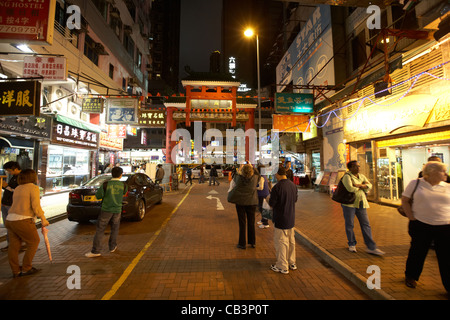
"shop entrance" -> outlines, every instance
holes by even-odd
[[[450,165],[450,141],[443,141],[443,143],[435,144],[427,144],[425,143],[419,144],[378,148],[377,170],[378,190],[379,200],[385,202],[397,205],[401,205],[401,200],[402,194],[409,182],[417,178],[428,158],[432,156],[438,156],[444,164]]]

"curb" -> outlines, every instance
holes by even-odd
[[[302,244],[309,248],[337,271],[354,284],[367,295],[374,300],[396,300],[392,296],[388,294],[384,291],[380,289],[369,289],[366,283],[367,279],[353,269],[342,261],[330,253],[324,248],[309,238],[296,228],[294,228],[295,234],[295,238]]]

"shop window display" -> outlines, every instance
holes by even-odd
[[[89,179],[89,151],[63,147],[51,146],[49,150],[47,171],[46,190],[49,192],[53,192],[75,188],[81,185],[81,184]]]

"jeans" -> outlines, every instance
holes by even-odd
[[[96,233],[94,237],[93,246],[91,252],[94,253],[100,253],[102,245],[101,243],[104,235],[104,232],[110,221],[111,223],[111,231],[109,241],[109,250],[113,250],[117,245],[117,238],[119,230],[121,215],[121,213],[115,213],[107,212],[102,210],[98,218],[97,223],[97,228]]]
[[[435,250],[442,282],[447,292],[450,292],[450,225],[430,225],[416,220],[409,222],[408,232],[411,237],[411,245],[406,263],[405,276],[413,279],[418,280],[422,272],[426,256],[433,240],[434,240]]]
[[[355,246],[357,242],[355,237],[354,230],[354,220],[355,214],[358,219],[361,229],[365,244],[371,250],[376,249],[376,245],[373,239],[370,225],[367,213],[367,210],[363,206],[362,201],[359,208],[349,207],[342,205],[344,218],[345,222],[345,229],[348,241],[348,246]]]
[[[209,185],[211,185],[212,180],[215,186],[216,183],[216,178],[218,178],[214,176],[210,176],[209,181]],[[219,185],[220,184],[217,180],[217,184]]]

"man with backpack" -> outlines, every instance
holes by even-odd
[[[109,241],[109,249],[111,253],[115,252],[117,248],[117,239],[120,223],[123,197],[129,189],[124,182],[120,181],[123,173],[123,169],[119,167],[115,167],[111,169],[112,179],[99,188],[95,195],[97,199],[103,199],[101,211],[97,221],[97,229],[94,238],[92,250],[84,255],[87,257],[97,257],[101,255],[102,241],[106,227],[111,221],[111,231]]]

